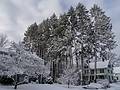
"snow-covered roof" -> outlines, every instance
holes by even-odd
[[[107,68],[109,64],[109,60],[105,61],[98,61],[96,67],[99,68]],[[94,69],[95,67],[95,62],[92,62],[89,64],[91,69]]]
[[[120,67],[113,67],[113,73],[120,73]]]

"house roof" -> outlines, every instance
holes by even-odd
[[[109,60],[105,61],[98,61],[96,67],[99,68],[107,68],[109,64]],[[95,67],[95,62],[92,62],[89,64],[91,69],[94,69]]]
[[[120,67],[113,67],[113,73],[120,73]]]

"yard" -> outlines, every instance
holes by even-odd
[[[19,85],[17,90],[93,90],[91,89],[83,89],[82,86],[70,86],[70,88],[67,87],[67,85],[51,84],[53,85],[45,84],[26,84],[22,85]],[[120,90],[120,83],[115,83],[111,84],[111,87],[107,89],[98,89],[101,90]],[[0,85],[0,90],[14,90],[14,87],[10,86],[4,86]]]

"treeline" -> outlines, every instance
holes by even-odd
[[[26,48],[26,50],[30,50],[32,52],[36,52],[37,55],[45,60],[45,65],[49,64],[50,66],[51,73],[50,74],[55,82],[57,78],[58,78],[63,75],[65,75],[65,70],[73,69],[75,67],[76,70],[81,69],[81,75],[83,75],[84,71],[84,63],[88,63],[92,60],[96,61],[95,62],[95,63],[99,60],[109,60],[109,56],[111,52],[111,50],[115,48],[116,46],[116,41],[114,40],[115,36],[113,32],[110,30],[112,30],[112,26],[110,17],[106,16],[105,13],[99,6],[95,5],[89,10],[82,4],[80,2],[75,8],[71,7],[70,8],[67,12],[63,14],[58,17],[54,14],[49,18],[48,18],[39,24],[38,25],[35,23],[29,26],[27,30],[24,35],[24,39],[23,42]]]

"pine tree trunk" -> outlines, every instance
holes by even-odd
[[[67,54],[65,57],[65,64],[67,70],[68,63],[67,58]]]
[[[81,52],[81,85],[83,85],[83,72],[84,68],[83,61],[83,50],[81,50],[82,54]],[[81,49],[83,49],[83,43],[81,46]]]
[[[96,47],[95,49],[95,63],[94,76],[94,81],[96,84],[97,74],[97,58]]]
[[[78,59],[77,46],[75,41],[74,40],[75,46],[75,52],[76,64],[76,69],[78,69],[79,65]]]
[[[72,52],[72,48],[71,45],[69,50],[70,56],[69,55],[70,58],[70,68],[72,68],[73,64]]]
[[[88,81],[90,84],[90,77],[91,75],[89,62],[88,63],[88,75],[89,73],[88,77]]]
[[[56,61],[53,61],[53,77],[52,75],[53,79],[53,82],[57,81],[56,80]]]
[[[79,65],[78,60],[78,56],[76,54],[76,69],[78,69]]]

